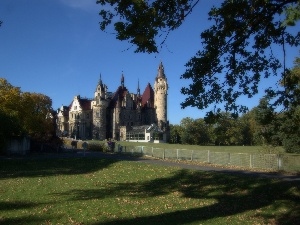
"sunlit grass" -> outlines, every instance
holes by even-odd
[[[277,180],[262,179],[239,176],[226,175],[212,172],[201,172],[176,168],[150,165],[143,163],[100,159],[78,158],[77,159],[9,160],[2,160],[0,168],[0,224],[131,224],[271,224],[295,224],[300,218],[299,202],[300,198],[299,182],[288,183]]]
[[[264,153],[283,153],[284,149],[280,146],[275,147],[257,146],[219,146],[211,145],[207,146],[193,145],[178,144],[160,143],[137,142],[131,142],[121,141],[116,143],[116,145],[120,144],[122,146],[142,146],[158,148],[167,149],[177,149],[198,150],[208,150],[216,152],[221,152],[242,153],[259,153],[257,152]],[[90,142],[94,142],[96,143],[101,141],[92,140],[94,141],[90,141]]]

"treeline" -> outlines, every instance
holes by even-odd
[[[26,92],[22,92],[19,87],[15,87],[9,83],[4,78],[0,78],[0,152],[3,150],[8,140],[13,137],[24,136],[29,136],[33,142],[47,142],[55,139],[55,123],[52,107],[52,100],[48,96],[38,93]]]
[[[199,145],[262,145],[283,146],[286,152],[295,153],[300,153],[300,106],[297,106],[287,111],[281,112],[276,112],[274,108],[267,98],[260,99],[259,105],[248,112],[238,117],[232,114],[224,112],[219,113],[213,118],[209,117],[196,119],[189,118],[189,117],[182,119],[179,125],[170,125],[170,143],[177,143]]]

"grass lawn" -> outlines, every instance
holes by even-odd
[[[257,152],[264,153],[284,153],[284,149],[281,146],[277,147],[254,146],[217,146],[213,145],[209,146],[191,145],[178,144],[160,143],[137,142],[135,142],[117,141],[116,145],[120,144],[122,146],[144,146],[157,148],[168,149],[177,149],[198,150],[209,150],[215,152],[220,152],[241,153],[259,153]],[[88,142],[100,143],[99,142],[101,143],[101,141],[93,140]]]
[[[222,174],[215,172],[207,172],[188,170],[177,168],[150,165],[143,163],[102,159],[79,158],[71,159],[13,159],[0,161],[0,224],[80,224],[97,225],[126,224],[130,225],[165,224],[177,225],[186,224],[299,224],[300,218],[300,182],[285,182],[277,180]]]

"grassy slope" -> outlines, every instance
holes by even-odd
[[[288,183],[277,180],[263,179],[220,174],[212,172],[195,171],[149,165],[141,163],[99,159],[79,158],[81,159],[2,160],[0,166],[0,224],[102,224],[106,225],[117,224],[176,224],[289,224],[296,224],[300,219],[300,208],[299,203],[300,197],[299,182]]]

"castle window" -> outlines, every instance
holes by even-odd
[[[74,110],[77,110],[77,106],[74,106]]]

